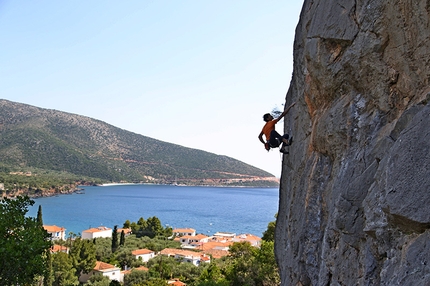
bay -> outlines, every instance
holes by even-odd
[[[154,216],[158,217],[163,225],[175,228],[193,228],[199,233],[209,235],[219,232],[250,233],[261,237],[269,222],[274,220],[274,216],[278,209],[278,188],[245,188],[223,187],[198,187],[163,185],[147,185],[137,184],[135,185],[84,186],[83,194],[62,195],[54,197],[47,197],[34,199],[35,203],[29,210],[28,215],[36,217],[39,205],[42,206],[43,221],[44,225],[54,225],[65,227],[67,235],[71,232],[78,234],[91,227],[105,226],[112,228],[116,225],[121,228],[125,221],[137,222],[140,217],[146,218]]]

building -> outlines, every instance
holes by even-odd
[[[242,234],[237,236],[231,241],[236,242],[249,242],[252,246],[256,247],[260,247],[261,243],[261,238],[257,236],[250,234]]]
[[[185,235],[191,236],[195,236],[196,234],[196,230],[191,228],[177,228],[172,230],[174,236],[187,236]]]
[[[69,249],[68,247],[56,244],[55,244],[51,247],[50,252],[53,253],[63,252],[68,254],[69,253]]]
[[[102,226],[99,226],[101,227],[87,229],[82,232],[82,239],[91,239],[104,237],[105,238],[111,238],[112,236],[112,230],[113,229]]]
[[[236,233],[226,232],[217,232],[213,235],[218,239],[233,239],[236,235]]]
[[[171,285],[174,286],[186,286],[187,284],[183,282],[182,282],[177,278],[169,280],[167,282],[169,286]]]
[[[180,242],[183,248],[198,248],[203,244],[208,242],[211,238],[207,236],[202,234],[198,234],[193,236],[187,235],[180,237]]]
[[[131,228],[118,228],[117,231],[120,235],[123,230],[124,232],[125,237],[129,236],[129,234],[130,236],[132,232]]]
[[[63,227],[59,227],[55,225],[43,225],[43,227],[51,236],[50,240],[65,240],[65,233],[66,229]]]
[[[140,259],[144,262],[150,261],[148,260],[156,256],[154,251],[147,249],[139,249],[137,250],[132,251],[132,255],[136,257],[135,258],[139,260]]]
[[[116,280],[120,282],[122,282],[121,272],[120,268],[117,267],[113,265],[99,261],[97,261],[95,266],[92,271],[91,271],[87,274],[83,273],[80,275],[79,280],[82,283],[86,283],[89,279],[92,276],[98,273],[100,273],[104,276],[108,276],[111,281]]]
[[[200,263],[210,263],[210,258],[208,255],[193,251],[187,250],[177,249],[167,248],[159,252],[161,255],[165,255],[171,257],[173,257],[179,261],[184,262],[191,263],[196,266],[200,265]]]

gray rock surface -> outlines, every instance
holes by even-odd
[[[305,0],[296,33],[294,48],[294,72],[286,99],[286,106],[295,101],[296,105],[285,118],[285,130],[291,130],[295,140],[288,155],[284,155],[276,233],[275,251],[281,273],[282,285],[430,285],[430,59],[430,1],[383,0],[355,1],[348,0],[310,1]]]

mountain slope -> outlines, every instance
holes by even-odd
[[[233,183],[253,185],[272,185],[277,184],[275,177],[269,173],[229,157],[216,155],[208,152],[189,148],[157,140],[118,128],[98,120],[87,117],[54,110],[44,109],[28,105],[0,99],[0,151],[1,163],[7,166],[32,167],[47,170],[63,171],[82,176],[88,176],[109,181],[146,182],[163,183],[174,182],[190,184],[229,184]]]

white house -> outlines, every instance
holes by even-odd
[[[249,242],[252,246],[256,247],[260,247],[261,243],[261,238],[257,236],[250,234],[241,234],[232,239],[233,242]]]
[[[135,256],[136,259],[140,259],[144,262],[146,262],[150,259],[155,257],[156,256],[154,251],[147,249],[140,249],[132,251],[132,255]]]
[[[92,276],[98,273],[100,273],[104,276],[108,276],[110,280],[116,280],[120,282],[122,282],[121,269],[113,265],[99,261],[97,261],[95,266],[92,271],[91,271],[87,274],[83,273],[80,275],[79,280],[82,283],[86,283],[89,279]]]
[[[196,230],[191,228],[177,228],[172,230],[174,236],[187,236],[185,235],[191,236],[195,236],[196,234]]]
[[[189,250],[173,249],[168,248],[161,251],[160,254],[172,257],[172,256],[179,261],[184,262],[191,263],[197,267],[200,263],[205,262],[210,263],[210,256]]]
[[[213,236],[215,237],[213,238],[222,239],[233,239],[236,235],[236,233],[226,232],[216,232]]]
[[[197,248],[201,246],[203,244],[208,242],[211,238],[205,235],[201,234],[196,234],[198,235],[191,236],[187,235],[180,237],[181,246],[184,248]]]
[[[66,229],[63,227],[59,227],[55,225],[43,225],[43,227],[51,236],[50,240],[65,240],[65,233]]]
[[[102,226],[99,226],[101,227],[87,229],[82,232],[82,239],[91,239],[103,237],[106,238],[111,238],[112,236],[112,230],[113,229]]]

